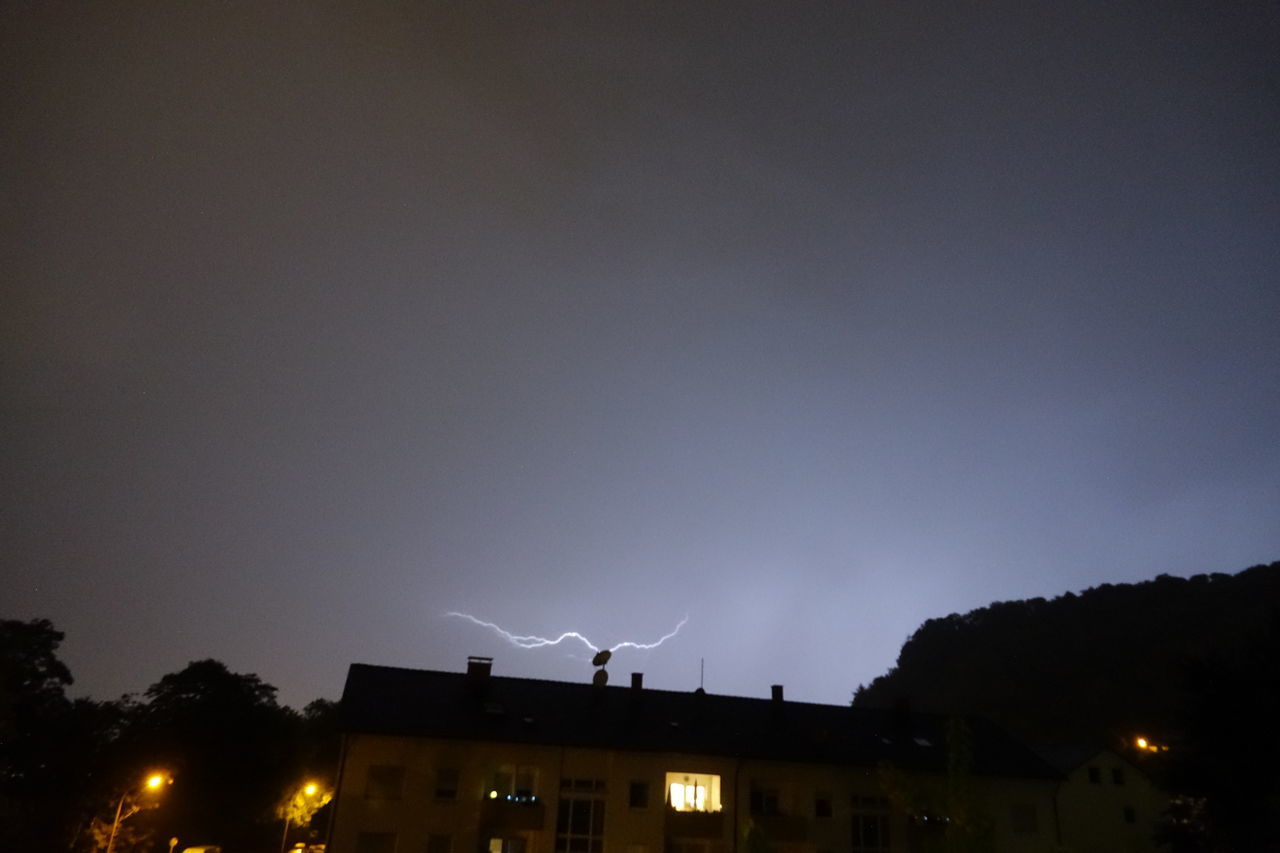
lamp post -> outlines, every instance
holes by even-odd
[[[119,799],[107,845],[106,853],[112,853],[121,822],[139,811],[140,807],[136,803],[131,805],[129,813],[124,812],[124,806],[130,795],[131,789],[126,789]],[[160,771],[153,771],[143,780],[142,791],[148,793],[159,794],[167,784],[172,784],[173,780],[168,773]]]
[[[320,797],[320,801],[314,808],[324,805],[327,800],[321,788],[320,784],[314,781],[306,781],[286,802],[284,808],[284,824],[280,848],[281,853],[286,849],[288,830],[295,809],[301,813],[306,815],[308,820],[315,809],[310,806],[316,802],[315,798]]]

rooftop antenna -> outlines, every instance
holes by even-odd
[[[704,689],[705,669],[705,658],[700,657],[700,682],[699,689]]]

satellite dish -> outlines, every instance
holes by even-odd
[[[603,669],[599,669],[593,674],[592,684],[596,687],[604,687],[607,683],[608,679],[608,675],[607,671]]]
[[[603,667],[610,659],[612,654],[612,650],[605,649],[596,653],[592,660],[592,666]]]

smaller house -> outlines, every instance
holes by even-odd
[[[1160,849],[1155,839],[1157,824],[1168,803],[1168,798],[1139,767],[1110,749],[1064,748],[1042,752],[1044,758],[1065,776],[1057,796],[1059,829],[1063,850],[1069,853],[1143,853]]]

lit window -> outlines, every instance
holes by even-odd
[[[522,837],[516,836],[511,838],[495,837],[490,838],[488,844],[488,853],[525,853],[526,846],[525,841]]]
[[[668,804],[673,810],[683,812],[719,812],[721,808],[720,776],[715,774],[703,774],[676,772],[667,772],[665,782]]]

